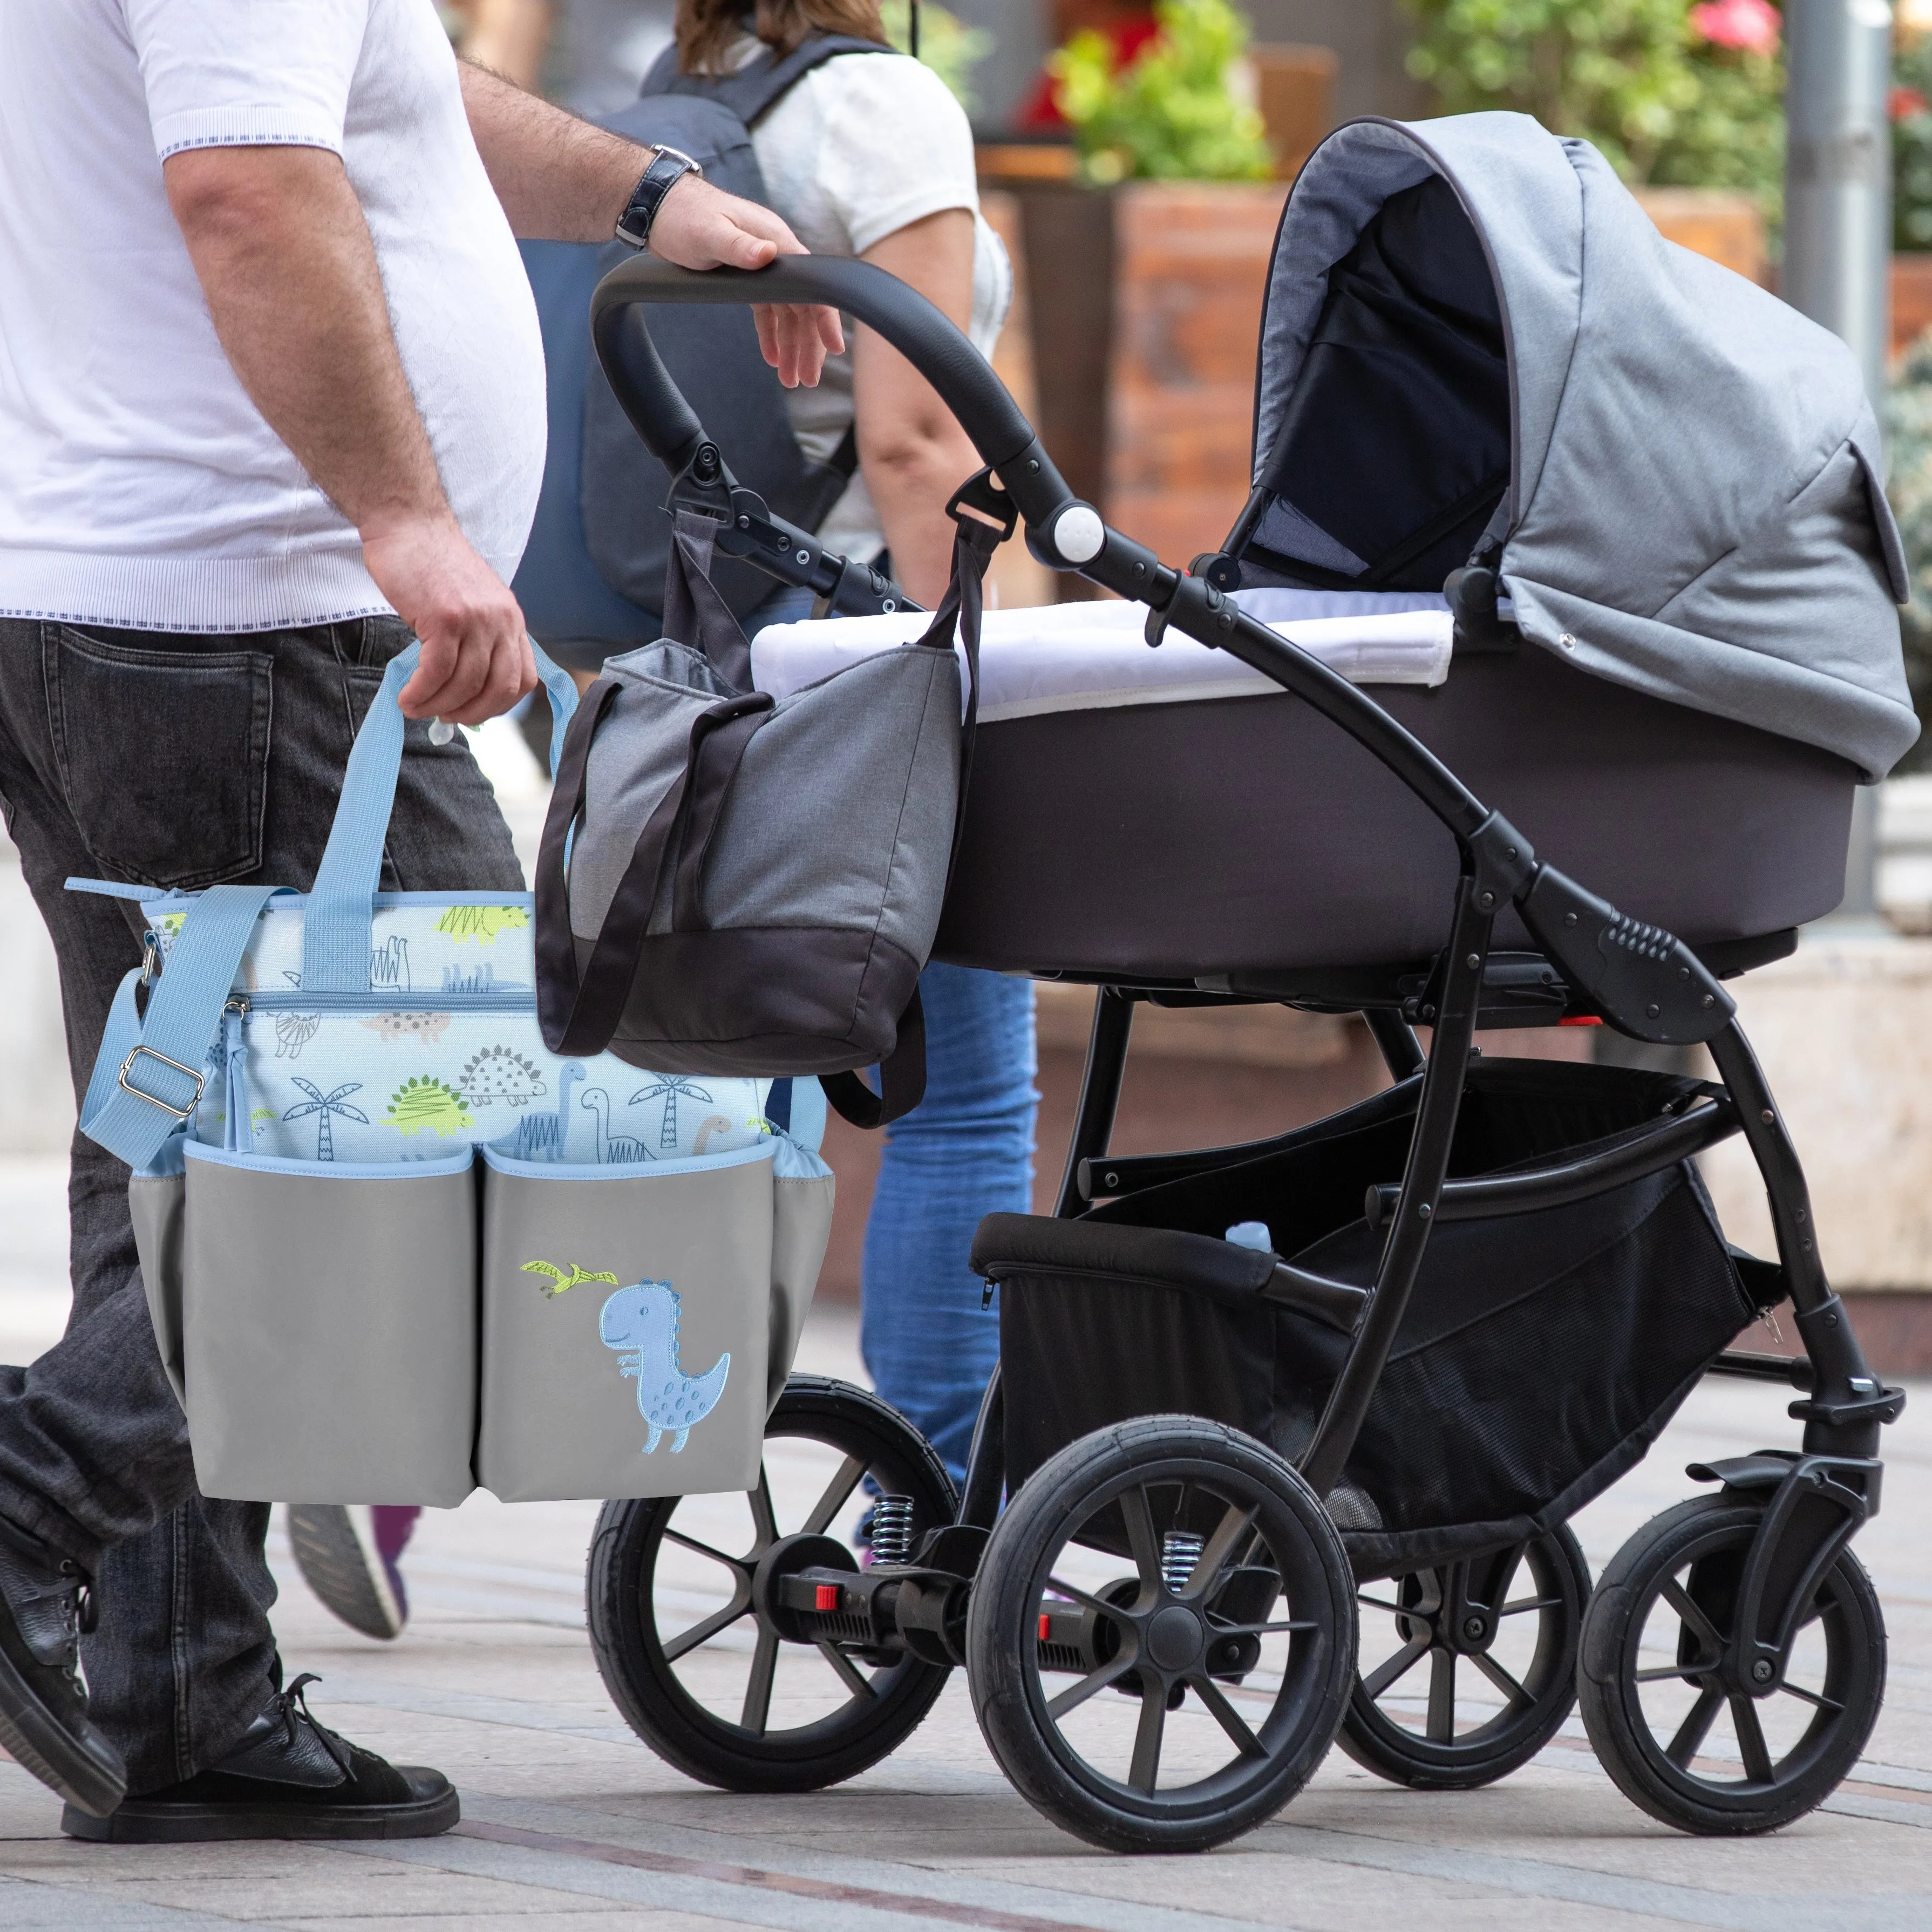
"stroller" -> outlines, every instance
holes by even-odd
[[[935,957],[1098,988],[1084,1087],[1056,1215],[989,1216],[973,1261],[1000,1300],[1001,1364],[982,1408],[962,1492],[907,1421],[860,1390],[795,1375],[772,1408],[760,1486],[747,1496],[613,1502],[598,1522],[587,1588],[595,1655],[627,1720],[672,1765],[728,1790],[796,1792],[848,1778],[895,1749],[962,1666],[988,1744],[1022,1794],[1069,1832],[1120,1851],[1198,1850],[1256,1826],[1300,1790],[1332,1744],[1404,1786],[1472,1788],[1507,1774],[1547,1744],[1576,1705],[1610,1776],[1650,1814],[1693,1833],[1762,1832],[1815,1808],[1853,1768],[1882,1700],[1883,1620],[1850,1540],[1880,1502],[1879,1430],[1904,1404],[1872,1375],[1822,1267],[1798,1160],[1723,982],[1782,956],[1840,896],[1852,793],[1912,742],[1892,604],[1906,590],[1858,374],[1840,346],[1763,292],[1663,242],[1592,150],[1512,115],[1345,126],[1307,164],[1283,214],[1261,337],[1252,496],[1221,550],[1177,571],[1078,502],[986,362],[920,297],[863,264],[789,258],[754,276],[627,264],[597,292],[594,340],[632,422],[727,551],[817,592],[822,621],[761,635],[753,660],[766,689],[914,635],[902,593],[775,518],[727,468],[652,351],[644,305],[791,299],[834,303],[882,333],[933,382],[988,463],[954,506],[1125,601],[988,615],[973,782]],[[1120,1158],[1108,1146],[1135,1009],[1263,1003],[1364,1017],[1391,1084],[1331,1118],[1252,1144]],[[1803,1444],[1691,1467],[1702,1492],[1640,1529],[1594,1584],[1567,1519],[1635,1463],[1706,1372],[1787,1384]],[[1774,1262],[1726,1241],[1694,1159],[1742,1132],[1764,1178],[1778,1235]],[[1583,1022],[1652,1046],[1659,1070],[1478,1055],[1475,1034]],[[1733,1348],[1754,1318],[1789,1300],[1804,1358]]]

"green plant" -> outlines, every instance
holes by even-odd
[[[1893,194],[1894,247],[1904,251],[1932,250],[1932,33],[1914,32],[1901,35],[1894,55],[1891,105],[1894,169]]]
[[[992,36],[980,29],[969,26],[942,6],[922,3],[919,8],[920,61],[936,72],[970,115],[976,105],[971,82],[972,71],[992,49]],[[910,50],[910,0],[883,0],[881,15],[889,40],[901,50]]]
[[[1724,0],[1688,8],[1684,0],[1404,0],[1418,26],[1408,70],[1432,84],[1446,112],[1502,108],[1531,113],[1555,133],[1590,140],[1628,183],[1745,188],[1759,193],[1774,216],[1782,194],[1784,74],[1775,11],[1763,0]]]
[[[1888,399],[1888,495],[1898,523],[1909,571],[1912,600],[1901,615],[1908,680],[1921,720],[1932,719],[1932,335],[1911,346],[1894,370]],[[1932,763],[1932,745],[1923,738],[1905,760],[1900,770],[1922,769]]]
[[[1272,173],[1272,160],[1258,112],[1238,98],[1229,85],[1230,70],[1247,44],[1247,22],[1226,0],[1156,0],[1156,34],[1123,65],[1109,38],[1092,30],[1077,34],[1049,60],[1059,110],[1073,129],[1088,177],[1102,184],[1124,178],[1264,179]]]

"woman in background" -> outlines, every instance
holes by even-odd
[[[812,253],[863,259],[918,288],[990,356],[1012,296],[1005,250],[979,213],[973,139],[965,112],[935,74],[887,47],[875,0],[677,0],[675,39],[686,74],[726,76],[757,60],[784,57],[814,32],[876,40],[880,52],[842,54],[808,72],[752,130],[753,142],[772,205]],[[886,1130],[862,1264],[862,1352],[878,1390],[931,1438],[956,1478],[962,1473],[979,1403],[998,1354],[998,1320],[968,1265],[972,1236],[986,1213],[1030,1210],[1036,1105],[1033,991],[1030,982],[968,969],[933,964],[920,982],[927,1027],[928,1084],[920,1106]],[[829,359],[818,388],[785,393],[794,428],[809,455],[824,461],[856,425],[859,472],[818,530],[830,549],[886,567],[914,598],[932,608],[945,594],[954,529],[944,508],[953,490],[981,466],[977,453],[928,383],[882,338],[847,319],[848,355]],[[760,614],[766,622],[806,615],[808,598]]]

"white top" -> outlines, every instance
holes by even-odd
[[[987,724],[1057,712],[1283,694],[1281,687],[1235,658],[1170,631],[1158,650],[1144,643],[1148,609],[1136,603],[1108,600],[986,612],[982,626],[980,722]],[[1435,686],[1446,681],[1452,654],[1453,617],[1439,596],[1262,590],[1237,593],[1237,601],[1251,614],[1356,683]],[[754,687],[781,699],[870,655],[915,641],[931,622],[921,613],[767,626],[752,643]]]
[[[164,186],[162,159],[194,146],[267,145],[323,147],[340,154],[370,226],[404,371],[423,413],[452,508],[478,550],[507,580],[519,560],[536,502],[546,440],[543,363],[536,310],[509,228],[468,130],[452,50],[430,0],[0,0],[0,614],[170,631],[242,631],[329,621],[388,609],[362,565],[356,536],[250,403],[224,355]]]
[[[1003,244],[980,214],[972,133],[964,111],[934,71],[904,56],[884,52],[837,56],[803,76],[753,130],[753,146],[772,204],[810,251],[851,259],[910,223],[950,208],[970,209],[975,219],[973,303],[968,336],[989,358],[1012,299],[1012,272]],[[793,428],[808,454],[821,461],[832,454],[854,418],[850,353],[828,359],[819,386],[787,392]],[[877,516],[862,476],[857,475],[818,532],[831,550],[869,562],[884,545]],[[760,44],[746,34],[733,52],[734,65],[742,65],[760,52]]]

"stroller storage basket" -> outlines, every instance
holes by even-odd
[[[1639,1460],[1699,1376],[1755,1313],[1696,1173],[1687,1161],[1564,1206],[1444,1223],[1435,1231],[1386,1370],[1330,1507],[1358,1572],[1395,1571],[1538,1535],[1561,1522]],[[1277,1262],[1364,1288],[1372,1284],[1384,1235],[1363,1217],[1366,1190],[1400,1176],[1420,1092],[1414,1080],[1287,1137],[1260,1156],[1109,1202],[1075,1221],[1000,1214],[982,1223],[973,1264],[1000,1286],[1008,1479],[1015,1490],[1048,1456],[1090,1430],[1147,1413],[1186,1412],[1239,1426],[1294,1460],[1306,1447],[1348,1349],[1351,1311],[1286,1306],[1267,1298]],[[1574,1154],[1696,1100],[1699,1083],[1675,1076],[1558,1062],[1477,1060],[1471,1066],[1449,1171],[1453,1178],[1491,1174]],[[1234,1223],[1257,1221],[1269,1227],[1275,1253],[1235,1247],[1221,1238]]]

